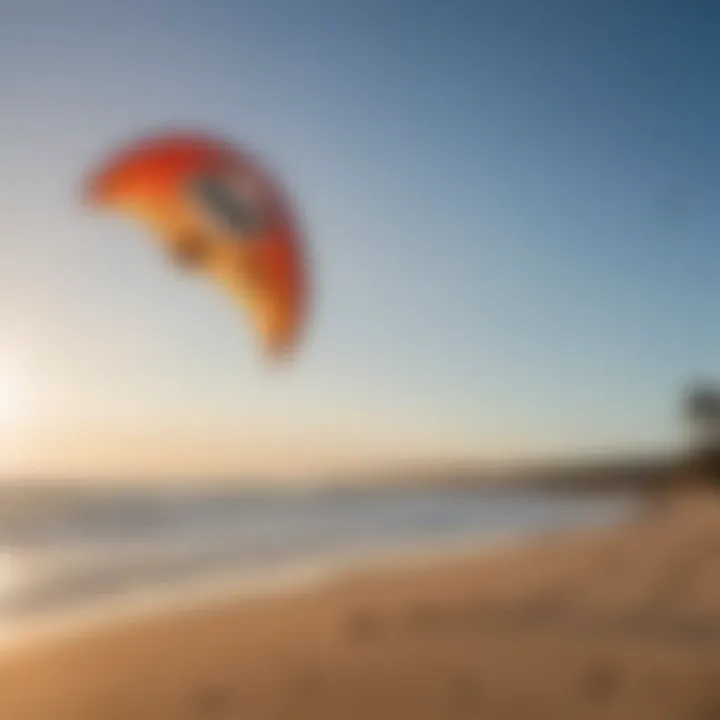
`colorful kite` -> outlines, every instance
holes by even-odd
[[[123,148],[90,176],[86,188],[86,198],[92,205],[127,214],[146,224],[171,257],[186,269],[203,274],[222,286],[244,306],[265,350],[273,357],[286,356],[297,346],[303,325],[307,302],[307,276],[301,236],[292,207],[281,189],[260,164],[247,153],[221,140],[201,134],[176,132],[152,136]]]

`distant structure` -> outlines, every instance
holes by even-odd
[[[720,385],[704,381],[695,383],[687,390],[684,400],[684,415],[689,427],[690,435],[689,469],[694,479],[720,488]]]

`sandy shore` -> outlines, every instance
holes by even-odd
[[[14,653],[0,660],[0,717],[4,720],[107,720],[219,718],[319,720],[461,718],[555,719],[600,718],[707,720],[720,719],[720,501],[695,498],[663,516],[615,529],[562,537],[546,536],[525,547],[511,547],[491,554],[393,570],[369,571],[332,582],[312,592],[221,603],[209,609],[177,612]]]

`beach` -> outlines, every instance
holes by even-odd
[[[204,718],[422,719],[439,718],[603,718],[705,720],[720,718],[720,505],[716,498],[696,496],[669,509],[604,529],[549,532],[528,541],[477,553],[360,570],[326,579],[323,583],[249,598],[220,597],[201,605],[135,618],[6,652],[0,660],[0,717],[15,720],[86,720]]]

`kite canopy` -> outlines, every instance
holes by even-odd
[[[306,310],[307,278],[301,235],[292,207],[278,184],[260,164],[246,152],[222,140],[204,134],[174,132],[150,136],[121,148],[90,175],[85,185],[85,199],[90,205],[126,214],[144,224],[173,260],[185,269],[200,273],[224,288],[244,307],[264,349],[274,357],[288,355],[298,344]]]

